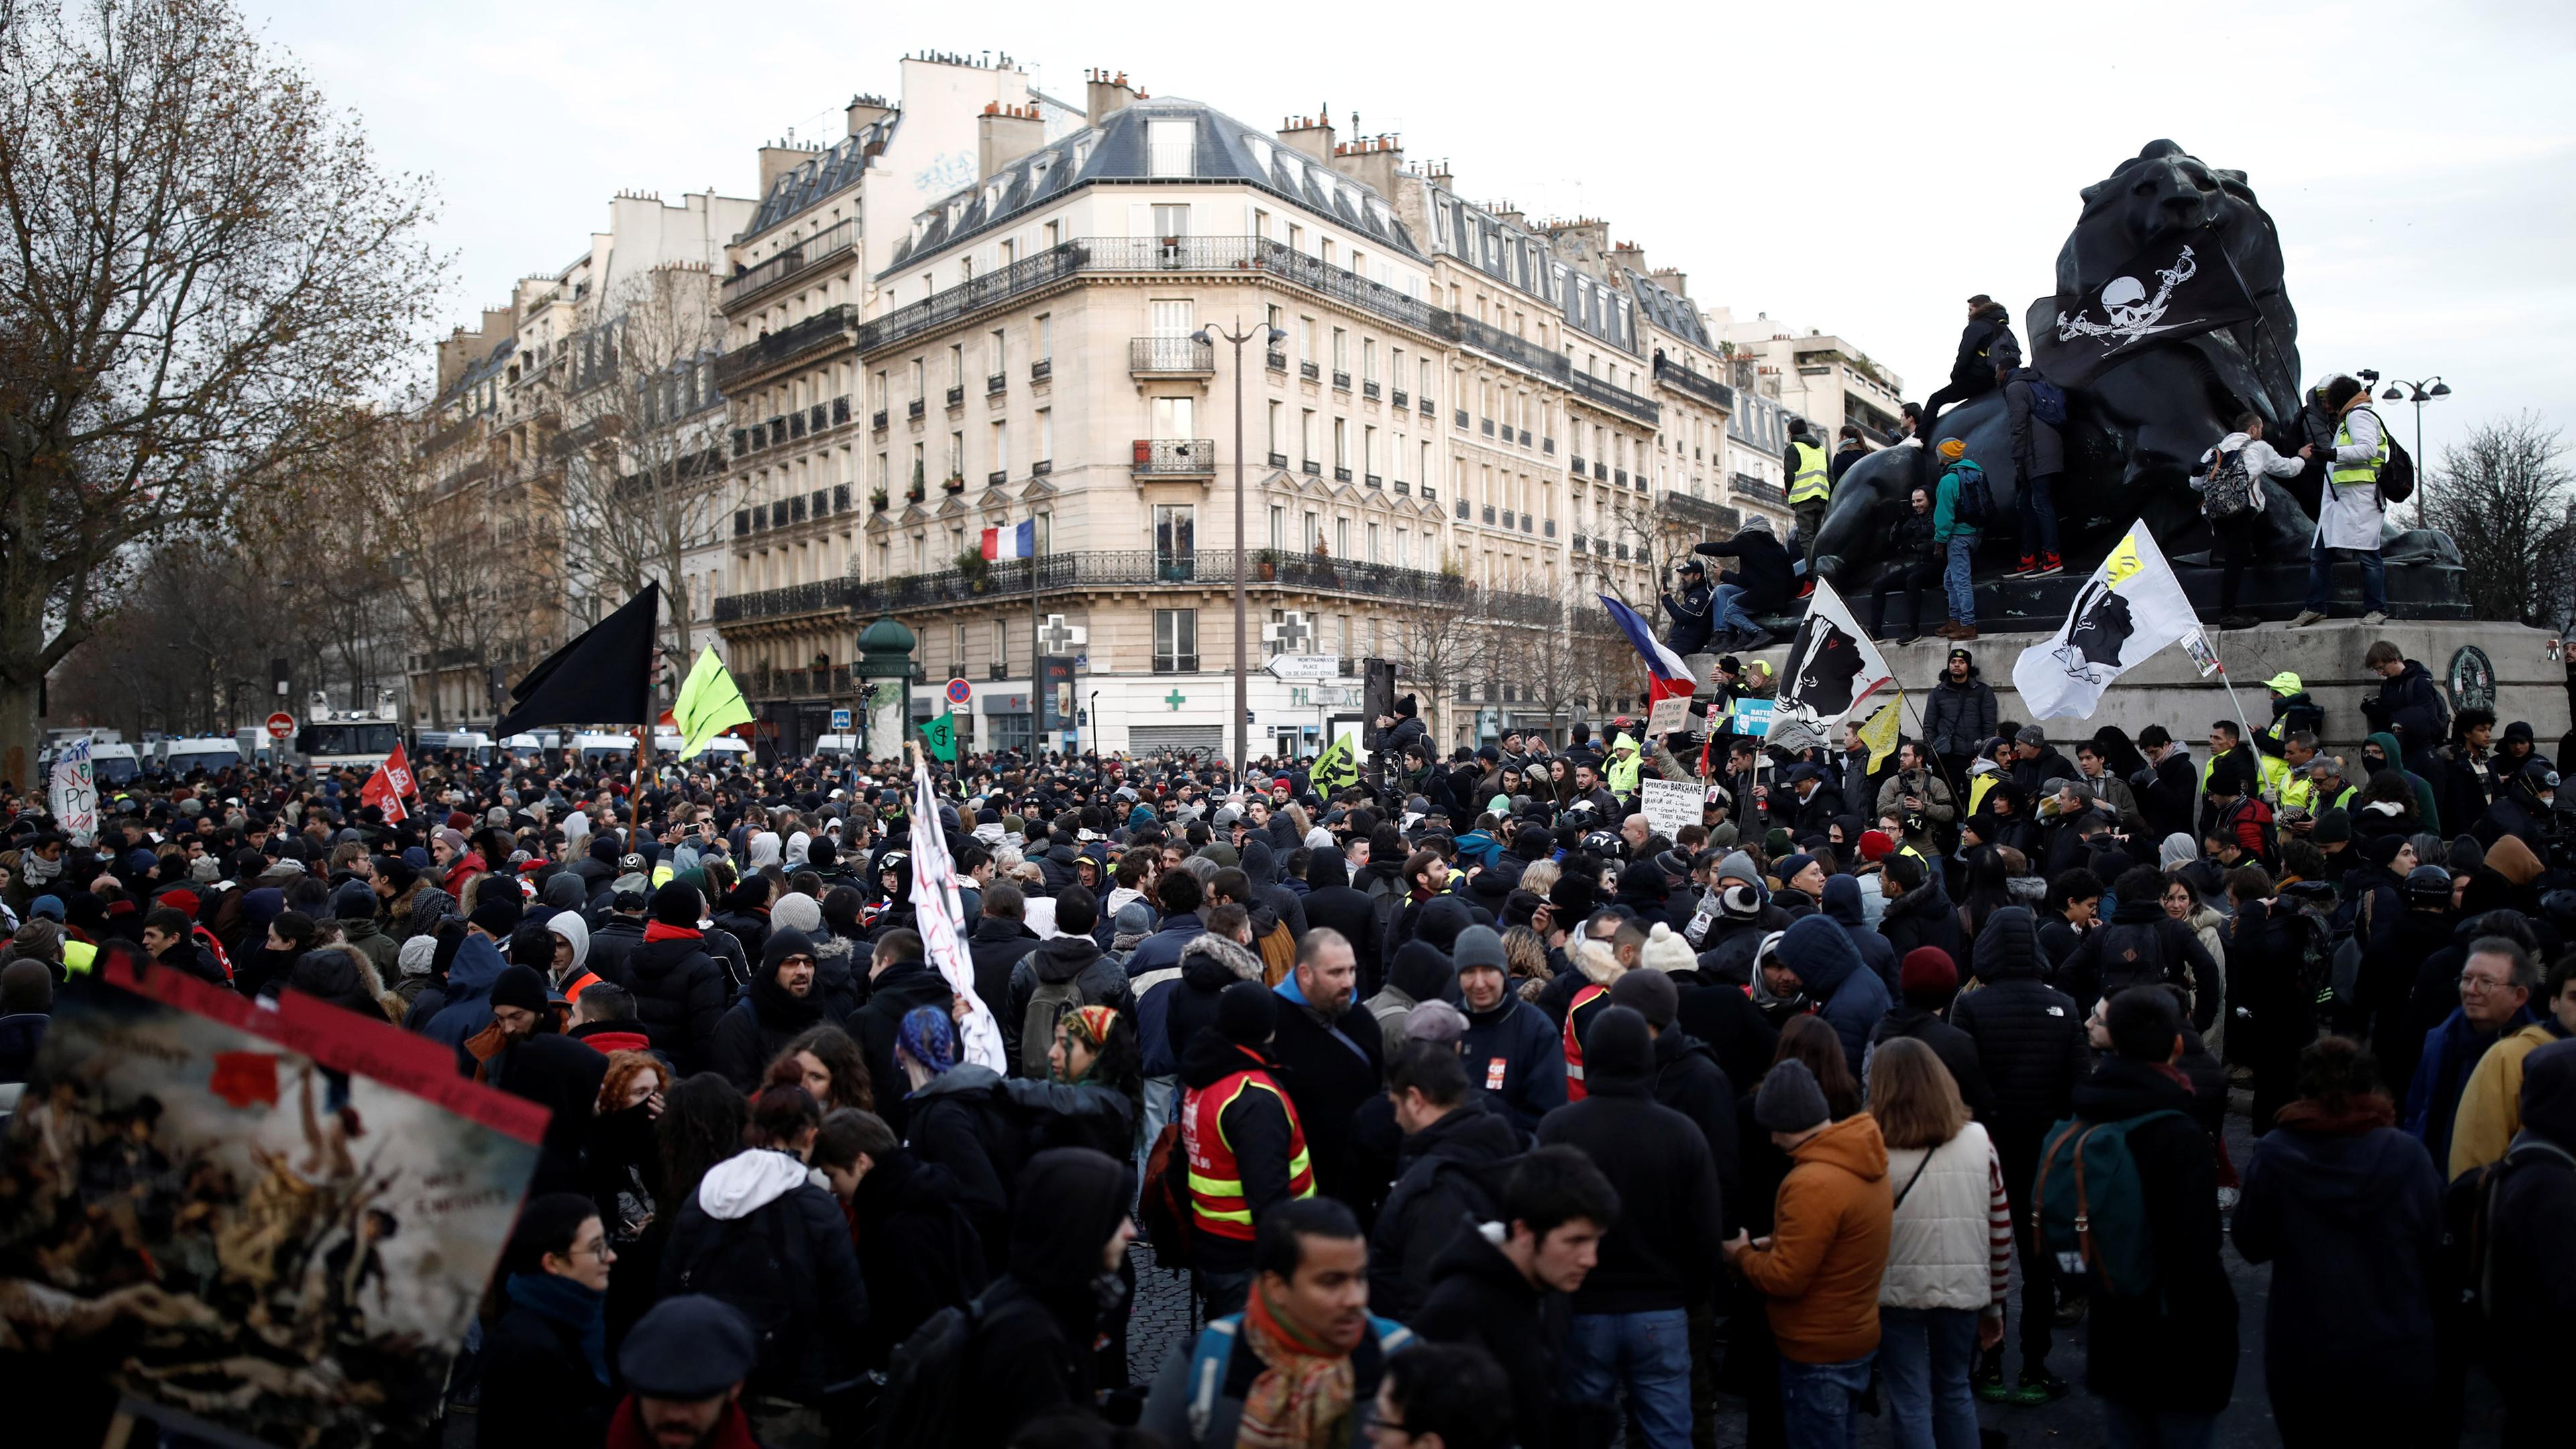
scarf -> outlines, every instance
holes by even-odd
[[[646,924],[643,939],[646,944],[671,939],[703,940],[703,933],[695,928],[675,926],[658,921],[651,921]]]
[[[2374,1094],[2348,1099],[2339,1112],[2314,1099],[2301,1098],[2281,1109],[2275,1120],[2275,1126],[2328,1135],[2356,1136],[2375,1129],[2395,1126],[2396,1107],[2388,1098]]]
[[[64,860],[48,860],[32,849],[21,854],[20,873],[31,886],[52,881],[60,877],[64,869]]]
[[[506,1282],[506,1293],[513,1304],[578,1332],[583,1353],[596,1379],[604,1386],[610,1382],[606,1356],[605,1295],[562,1275],[543,1272],[512,1274]]]
[[[1347,1441],[1355,1394],[1354,1372],[1347,1356],[1336,1355],[1280,1318],[1257,1283],[1242,1318],[1243,1335],[1264,1367],[1247,1392],[1241,1414],[1237,1442],[1239,1449],[1335,1449]]]

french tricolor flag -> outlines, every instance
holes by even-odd
[[[1650,625],[1633,610],[1610,596],[1602,595],[1600,599],[1617,625],[1642,658],[1650,674],[1650,697],[1694,694],[1696,681],[1687,664],[1655,638]]]
[[[1014,526],[983,529],[981,537],[981,556],[987,560],[1008,560],[1028,558],[1034,554],[1034,521],[1024,521]]]

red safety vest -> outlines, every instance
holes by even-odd
[[[1292,1197],[1312,1197],[1314,1189],[1306,1142],[1295,1106],[1265,1070],[1254,1066],[1237,1071],[1186,1095],[1181,1120],[1191,1217],[1196,1228],[1216,1237],[1248,1242],[1254,1238],[1254,1226],[1235,1153],[1224,1138],[1222,1113],[1246,1091],[1266,1091],[1276,1096],[1287,1117],[1290,1133],[1290,1189]]]
[[[1562,1043],[1566,1069],[1568,1101],[1581,1101],[1587,1096],[1583,1051],[1578,1034],[1578,1013],[1585,1007],[1606,997],[1609,989],[1596,983],[1590,983],[1579,989],[1568,1009],[1562,1029]]]

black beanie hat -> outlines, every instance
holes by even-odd
[[[514,1007],[539,1012],[546,1011],[548,1004],[548,993],[545,978],[534,969],[525,965],[513,965],[505,968],[496,978],[489,994],[489,1004],[494,1007]]]
[[[1276,1008],[1274,994],[1258,982],[1237,981],[1221,992],[1216,1008],[1215,1029],[1230,1042],[1256,1047],[1266,1044],[1275,1030]]]
[[[651,916],[655,922],[673,927],[695,928],[701,916],[702,899],[694,886],[674,880],[655,891],[651,900]]]
[[[504,878],[495,878],[487,886],[468,918],[470,924],[480,927],[498,940],[507,941],[524,915],[524,907],[515,883]]]

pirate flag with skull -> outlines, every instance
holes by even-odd
[[[2084,387],[2106,368],[2151,341],[2178,341],[2257,316],[2259,312],[2223,250],[2170,238],[2153,244],[2088,293],[2055,298],[2055,325],[2037,328],[2033,338],[2035,364],[2050,380],[2065,388]]]
[[[2138,521],[2085,583],[2055,636],[2024,651],[2013,668],[2014,683],[2036,719],[2089,716],[2112,680],[2198,627],[2193,608],[2143,520]]]

